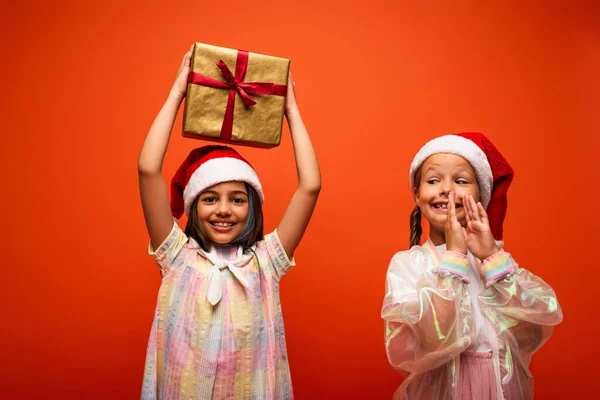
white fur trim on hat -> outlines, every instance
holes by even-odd
[[[410,180],[411,190],[414,186],[414,181],[416,172],[426,159],[432,155],[440,153],[447,153],[459,155],[467,160],[474,169],[477,176],[482,204],[486,209],[490,200],[493,183],[493,175],[487,157],[481,148],[472,141],[463,137],[454,135],[446,135],[434,139],[425,144],[418,152],[410,166]]]
[[[258,176],[253,168],[247,162],[234,158],[224,157],[207,160],[195,170],[185,188],[183,193],[185,213],[189,216],[190,207],[194,200],[203,190],[220,183],[232,181],[239,181],[248,183],[255,189],[262,203],[264,203],[264,194]]]

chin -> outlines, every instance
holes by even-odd
[[[213,243],[221,245],[225,245],[230,243],[230,242],[234,240],[235,236],[233,236],[229,238],[220,238],[210,237],[210,239]]]

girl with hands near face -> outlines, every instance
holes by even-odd
[[[510,255],[503,250],[502,225],[506,212],[506,194],[513,177],[512,168],[490,141],[481,133],[462,133],[435,138],[420,149],[410,166],[410,181],[416,206],[411,215],[410,250],[398,252],[392,259],[388,269],[382,315],[386,325],[385,340],[388,359],[392,367],[408,376],[393,395],[395,399],[533,399],[533,389],[529,364],[532,354],[549,338],[553,326],[562,321],[562,312],[552,288],[541,279],[518,265]],[[429,223],[429,238],[421,245],[421,217]]]
[[[448,216],[445,232],[447,245],[448,249],[467,254],[467,250],[480,260],[485,259],[499,251],[490,229],[487,215],[480,201],[476,203],[472,195],[466,194],[463,199],[463,206],[466,218],[466,227],[462,226],[456,217],[455,192],[449,192],[449,197]]]

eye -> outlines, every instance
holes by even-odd
[[[236,204],[241,204],[246,203],[246,200],[244,198],[240,197],[236,197],[232,199],[232,202]]]
[[[463,178],[458,178],[460,179],[456,179],[455,183],[463,185],[468,184],[471,182]]]
[[[428,180],[427,179],[426,183],[432,185],[439,182],[439,179],[435,178],[433,178]]]
[[[205,203],[213,203],[217,202],[217,198],[214,196],[207,196],[209,197],[205,197],[201,200]]]

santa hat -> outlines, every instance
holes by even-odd
[[[436,138],[425,144],[419,151],[410,166],[410,186],[414,187],[415,176],[417,171],[427,158],[434,154],[441,153],[449,153],[459,155],[468,161],[475,170],[479,186],[481,201],[488,215],[491,230],[495,239],[502,240],[503,229],[502,225],[506,214],[507,204],[507,191],[514,177],[514,172],[506,160],[487,137],[480,133],[473,133],[469,132],[447,135]]]
[[[192,150],[188,156],[183,162],[173,177],[171,183],[171,205],[172,215],[179,220],[184,212],[189,215],[191,205],[199,194],[206,189],[219,183],[233,181],[246,182],[255,189],[262,203],[264,202],[264,196],[258,176],[250,164],[235,150],[226,146],[212,145]]]

